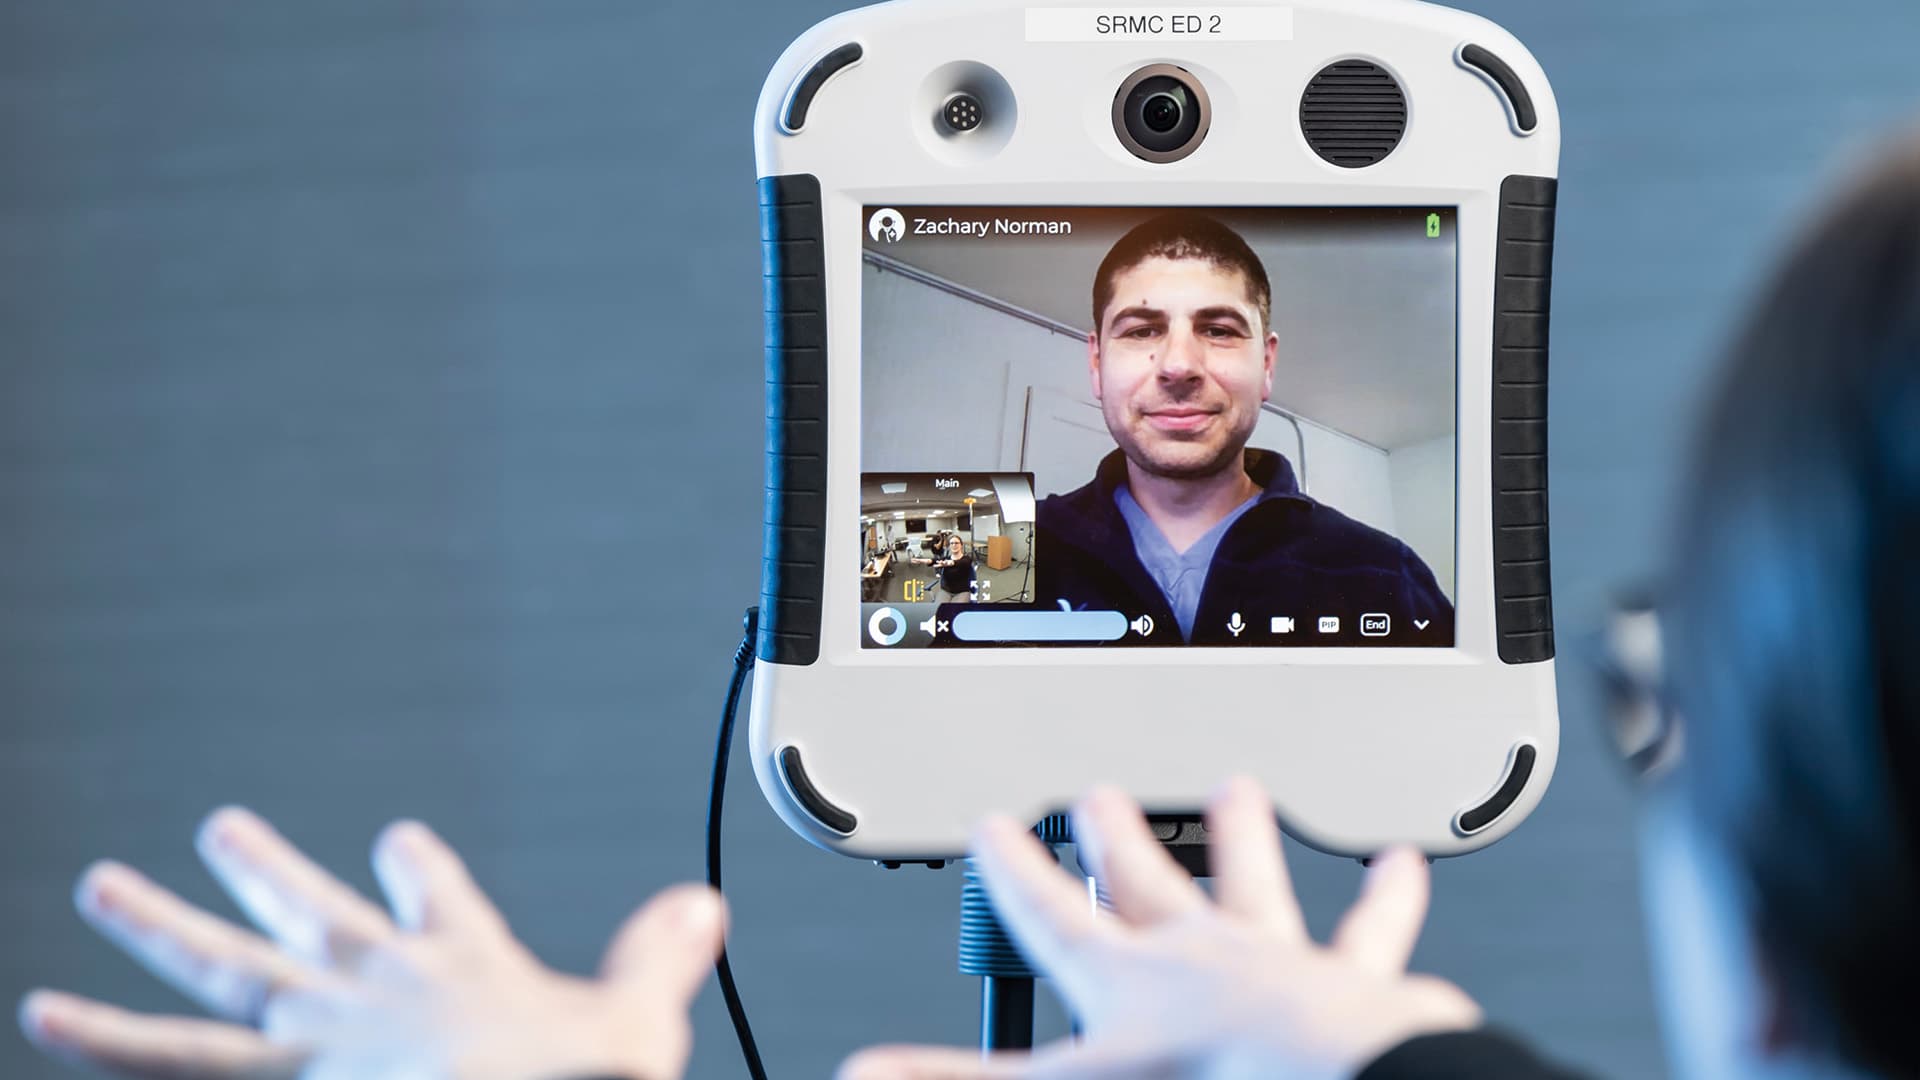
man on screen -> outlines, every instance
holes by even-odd
[[[1106,254],[1092,288],[1095,329],[1087,336],[1091,389],[1118,448],[1101,461],[1090,484],[1040,502],[1037,515],[1040,603],[1152,616],[1155,625],[1194,643],[1451,644],[1454,610],[1426,564],[1403,543],[1303,494],[1285,456],[1246,446],[1271,390],[1279,338],[1270,325],[1271,288],[1263,264],[1240,236],[1209,216],[1185,212],[1160,215],[1131,230]],[[1387,614],[1391,631],[1385,636],[1362,635],[1362,614]],[[1291,636],[1274,636],[1272,619],[1295,619]],[[1322,633],[1319,618],[1338,617],[1338,630]]]

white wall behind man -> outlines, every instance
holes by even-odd
[[[1442,437],[1394,449],[1387,457],[1392,499],[1399,527],[1396,535],[1427,563],[1449,600],[1454,599],[1455,511],[1456,504],[1455,439]]]
[[[1387,469],[1388,455],[1383,451],[1316,424],[1301,424],[1301,431],[1306,467],[1306,491],[1313,497],[1364,523],[1391,534],[1396,533],[1396,518]]]
[[[1010,369],[1014,359],[1045,358],[1045,365],[1080,374],[1084,393],[1085,344],[869,264],[863,266],[862,470],[892,472],[989,471],[1014,467],[1016,461],[1003,461]],[[1011,437],[1017,454],[1018,432]]]

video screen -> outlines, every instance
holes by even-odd
[[[862,643],[865,648],[1079,646],[1450,647],[1455,643],[1457,216],[1453,207],[1281,208],[986,207],[867,205],[862,216]],[[1026,484],[1017,511],[1000,481]],[[963,502],[991,491],[998,514]]]
[[[963,620],[962,632],[973,633],[983,614],[1006,608],[1030,608],[1035,599],[1035,503],[1031,476],[1020,474],[870,473],[862,477],[860,507],[863,640],[871,647],[926,647],[960,642],[952,624],[962,611],[975,612]]]

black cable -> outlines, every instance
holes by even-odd
[[[743,637],[734,657],[734,668],[721,718],[711,778],[707,825],[707,881],[717,892],[722,890],[721,863],[721,831],[725,786],[738,704],[746,680],[753,668],[757,630],[758,607],[749,607],[743,616]],[[766,1080],[766,1075],[732,973],[724,942],[714,966],[751,1080]]]

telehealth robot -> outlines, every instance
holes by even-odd
[[[901,0],[829,18],[795,40],[768,76],[755,117],[765,289],[767,434],[764,567],[749,735],[759,785],[788,825],[820,846],[869,860],[939,861],[963,854],[971,825],[992,811],[1040,822],[1097,782],[1120,785],[1153,811],[1192,812],[1231,773],[1263,782],[1288,833],[1321,850],[1358,857],[1402,841],[1443,857],[1482,848],[1517,827],[1543,796],[1559,750],[1548,563],[1546,375],[1559,127],[1549,82],[1521,43],[1486,19],[1410,0],[1122,5],[1052,1]]]

